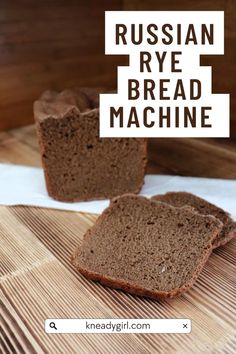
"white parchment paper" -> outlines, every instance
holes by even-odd
[[[75,211],[94,213],[100,214],[109,204],[108,200],[72,203],[64,203],[56,201],[49,197],[46,190],[42,168],[37,168],[17,165],[5,164],[0,164],[0,205],[25,205]],[[145,175],[145,182],[140,194],[149,197],[158,194],[162,194],[169,191],[186,191],[191,192],[221,207],[232,214],[233,218],[236,219],[236,180],[213,179],[190,177],[186,177],[163,175]]]

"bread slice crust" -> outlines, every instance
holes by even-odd
[[[74,268],[90,280],[100,282],[101,284],[112,288],[119,289],[131,294],[148,297],[154,299],[172,298],[189,290],[196,280],[212,251],[212,243],[222,228],[222,223],[212,216],[201,216],[190,208],[176,208],[160,202],[152,201],[144,197],[135,196],[127,193],[126,195],[113,199],[110,205],[98,218],[94,226],[85,233],[82,246],[78,248],[72,256],[71,260]],[[167,289],[150,287],[140,283],[140,280],[130,279],[114,274],[96,269],[96,266],[91,266],[88,260],[91,256],[86,248],[98,236],[98,247],[93,250],[94,254],[94,260],[99,259],[99,243],[102,242],[103,232],[104,222],[111,218],[111,222],[115,220],[118,215],[112,216],[113,211],[116,209],[120,202],[128,206],[123,209],[124,216],[129,210],[134,223],[139,221],[139,215],[135,216],[135,212],[132,207],[137,201],[140,204],[144,203],[144,211],[146,206],[151,207],[156,207],[157,210],[168,209],[168,213],[173,215],[185,213],[185,216],[196,219],[200,223],[207,223],[211,224],[211,229],[207,238],[204,242],[204,247],[200,258],[190,276],[187,277],[187,281],[179,286]],[[108,257],[114,258],[114,263],[117,262],[117,269],[121,269],[126,266],[131,267],[130,259],[124,255],[126,257],[120,264],[115,258],[117,253],[123,250],[119,248],[119,244],[122,240],[118,241],[115,246],[115,252],[112,251],[112,242],[120,235],[116,233],[113,240],[108,239],[109,247],[104,251]],[[148,254],[145,254],[145,247],[144,249],[143,259],[147,261]],[[150,227],[153,227],[153,231],[155,235],[155,224],[150,223]],[[154,256],[154,269],[155,267],[155,254]],[[145,234],[143,237],[145,243]],[[172,266],[174,270],[176,265]],[[155,245],[158,246],[158,241]],[[165,262],[163,268],[165,268]],[[142,267],[142,262],[140,266]]]
[[[191,193],[185,192],[167,192],[169,193],[152,196],[152,200],[164,202],[176,207],[181,207],[187,205],[191,206],[198,212],[203,215],[212,215],[219,219],[223,224],[222,230],[216,238],[213,244],[213,249],[224,245],[229,242],[232,238],[236,237],[236,222],[232,220],[232,219],[228,213],[219,207]]]

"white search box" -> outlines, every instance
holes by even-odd
[[[191,333],[191,320],[189,319],[45,319],[45,332],[57,334],[58,333]]]

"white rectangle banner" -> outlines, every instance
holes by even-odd
[[[200,62],[201,55],[224,55],[224,11],[106,11],[105,18],[105,52],[108,56],[121,54],[129,56],[129,65],[117,67],[117,92],[100,94],[100,137],[128,138],[163,137],[230,137],[229,119],[230,115],[230,97],[228,93],[212,92],[212,66],[202,66]]]
[[[191,333],[191,319],[145,319],[140,319],[45,319],[45,332],[48,333],[58,334],[61,333]]]

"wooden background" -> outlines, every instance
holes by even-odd
[[[104,10],[225,10],[225,55],[205,57],[201,60],[203,65],[213,65],[213,87],[215,92],[231,93],[231,137],[236,138],[236,86],[235,82],[236,72],[235,64],[236,60],[236,0],[201,0],[195,1],[177,0],[144,0],[46,0],[38,1],[32,0],[12,1],[0,0],[0,130],[5,130],[32,122],[32,103],[46,88],[61,89],[75,85],[100,86],[111,88],[116,87],[116,66],[126,64],[126,57],[110,56],[104,56]]]

